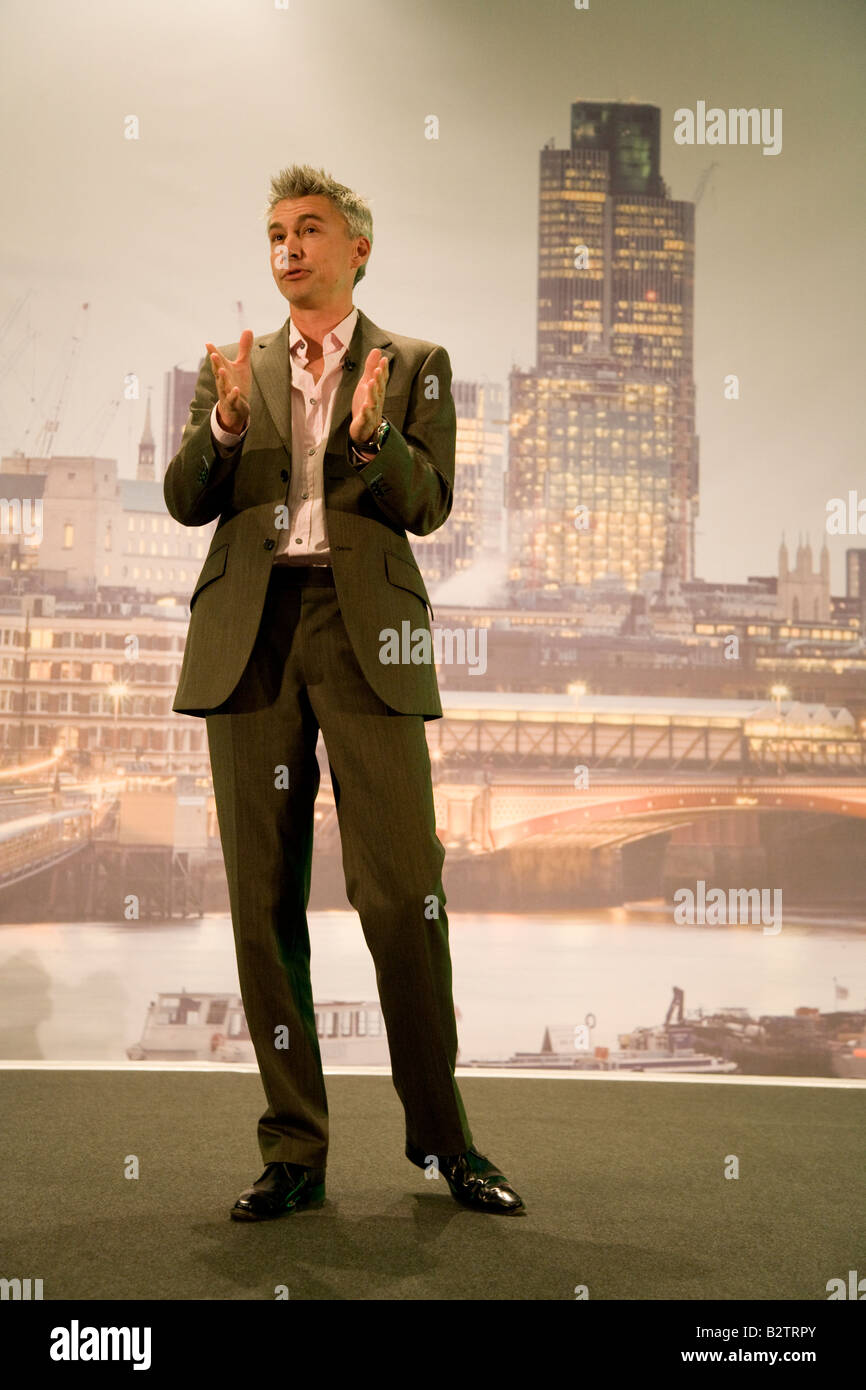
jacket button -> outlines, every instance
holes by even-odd
[[[289,478],[289,474],[286,469],[282,469],[280,475],[282,481],[287,482]]]
[[[269,551],[273,549],[276,543],[273,539],[266,539],[264,542],[264,548]]]

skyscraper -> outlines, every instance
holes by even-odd
[[[697,502],[697,450],[693,372],[694,206],[671,199],[660,175],[660,109],[650,106],[578,101],[571,108],[571,148],[540,151],[537,365],[532,373],[511,373],[511,435],[507,486],[510,578],[516,590],[584,586],[602,579],[633,591],[648,573],[691,579],[694,569],[693,536]]]
[[[164,415],[162,477],[168,464],[179,450],[182,433],[189,415],[190,405],[194,397],[198,376],[198,370],[185,370],[176,366],[165,373],[165,404]]]

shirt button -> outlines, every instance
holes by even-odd
[[[308,450],[308,456],[312,456],[314,455],[316,451],[313,447]]]
[[[295,543],[298,544],[302,544],[302,538],[295,538]]]
[[[264,542],[264,547],[267,551],[273,549],[276,543],[273,539],[266,539]]]
[[[288,481],[289,477],[289,473],[286,469],[282,469],[280,475],[282,481],[284,482]]]
[[[305,491],[305,492],[302,493],[302,497],[303,499],[307,499],[309,497],[309,493]]]

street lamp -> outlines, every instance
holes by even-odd
[[[53,785],[52,790],[54,794],[60,792],[60,763],[65,750],[63,743],[57,743],[52,750],[52,756],[56,761]]]
[[[115,768],[118,762],[118,724],[120,700],[128,693],[128,689],[127,685],[121,682],[114,682],[108,688],[108,693],[114,698],[114,744]]]
[[[781,703],[791,695],[788,688],[780,684],[771,686],[771,695],[776,703],[776,719],[777,723],[776,744],[777,774],[781,774],[782,769],[781,762]]]
[[[777,684],[771,687],[771,695],[776,702],[776,710],[777,718],[781,718],[781,702],[790,698],[790,690],[783,685]]]

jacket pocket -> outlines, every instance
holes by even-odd
[[[391,551],[384,551],[387,578],[394,585],[408,590],[423,600],[429,609],[432,618],[433,610],[426,589],[423,578],[417,566]]]
[[[219,577],[224,573],[227,561],[228,543],[226,542],[208,555],[205,560],[190,601],[189,606],[191,610],[200,592],[208,584]]]

